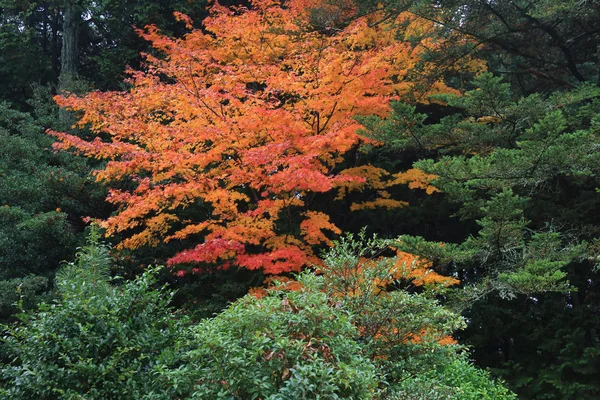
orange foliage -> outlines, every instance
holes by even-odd
[[[433,285],[451,286],[460,283],[458,279],[438,274],[432,268],[431,262],[430,262],[412,254],[400,251],[397,251],[397,260],[393,272],[393,279],[410,279],[415,286]]]
[[[418,334],[414,334],[409,338],[410,342],[415,343],[422,343],[424,339],[423,338],[428,336],[432,333],[425,330],[423,330]],[[455,339],[450,336],[445,336],[441,337],[440,338],[438,334],[437,344],[438,343],[441,345],[455,345],[458,343]]]
[[[55,147],[108,161],[95,177],[111,186],[107,200],[119,206],[117,213],[101,223],[109,236],[118,233],[127,238],[118,247],[133,249],[171,240],[190,240],[202,243],[169,259],[169,264],[186,263],[236,265],[273,274],[297,270],[316,261],[310,245],[330,242],[323,232],[340,233],[324,214],[308,210],[308,194],[328,192],[333,188],[355,190],[370,188],[381,190],[380,199],[353,208],[396,207],[405,204],[387,197],[383,180],[387,173],[371,166],[334,173],[346,152],[366,140],[355,133],[361,126],[354,118],[359,115],[387,115],[390,100],[415,92],[417,85],[408,76],[425,48],[436,44],[400,42],[391,22],[374,24],[381,16],[356,17],[354,3],[348,0],[331,3],[318,0],[290,0],[284,3],[274,0],[254,0],[251,8],[230,9],[214,3],[202,30],[191,30],[184,38],[172,40],[152,25],[139,33],[163,56],[146,55],[147,65],[143,71],[130,71],[128,92],[93,92],[85,96],[56,97],[59,105],[80,112],[79,126],[87,126],[97,137],[90,141],[65,133],[52,133],[59,139]],[[305,213],[299,236],[293,236],[294,227],[281,228],[280,220],[292,210]],[[197,220],[181,219],[181,209],[200,204],[211,210]],[[422,95],[451,91],[440,80],[432,83]],[[408,21],[412,30],[426,23],[409,14],[402,14],[397,22]],[[183,14],[175,15],[191,29],[191,21]],[[423,182],[426,177],[416,178],[409,182]]]
[[[309,211],[306,213],[307,217],[300,225],[301,230],[306,242],[312,244],[326,243],[329,245],[333,244],[321,231],[325,229],[339,235],[342,231],[329,221],[329,216],[320,212]]]
[[[356,265],[349,265],[343,272],[343,278],[352,283],[351,287],[345,287],[343,292],[336,295],[345,296],[356,296],[363,295],[366,288],[373,291],[378,295],[385,295],[386,291],[385,288],[390,285],[396,280],[406,280],[416,286],[430,286],[435,289],[440,287],[438,285],[446,287],[458,284],[461,282],[457,279],[439,274],[433,270],[431,262],[418,256],[398,250],[397,249],[394,261],[390,266],[385,279],[376,280],[366,286],[363,278],[365,269],[377,268],[380,262],[385,261],[385,257],[377,258],[369,258],[361,257]]]
[[[379,168],[369,165],[350,168],[341,171],[346,175],[358,178],[360,179],[349,180],[338,185],[338,194],[336,199],[342,199],[347,194],[356,191],[361,191],[368,188],[376,191],[377,198],[375,200],[358,203],[353,203],[349,206],[351,211],[366,209],[384,208],[388,209],[399,208],[408,205],[407,202],[390,199],[390,195],[385,189],[396,184],[388,172]]]
[[[457,345],[458,343],[458,341],[450,336],[446,336],[437,341],[439,344],[444,345]]]
[[[399,208],[408,205],[407,202],[390,199],[384,198],[379,198],[373,201],[368,201],[360,203],[354,203],[350,206],[350,210],[353,211],[365,209],[385,208],[388,209]]]
[[[350,263],[341,271],[337,271],[338,277],[349,283],[333,294],[340,297],[363,297],[370,298],[370,300],[359,300],[359,302],[375,301],[376,298],[383,299],[391,294],[388,290],[395,280],[403,279],[408,280],[415,286],[431,286],[435,291],[442,286],[449,286],[460,283],[457,279],[441,275],[435,272],[430,261],[406,252],[397,251],[395,259],[388,265],[385,257],[371,258],[360,257],[356,263]],[[452,345],[457,344],[456,340],[450,336],[444,335],[437,330],[426,327],[416,332],[408,330],[398,326],[398,322],[394,316],[386,315],[381,322],[376,319],[367,319],[368,324],[357,326],[359,333],[363,336],[370,336],[376,341],[387,344],[436,342],[441,345]],[[387,265],[387,271],[371,282],[365,281],[365,276],[370,275],[366,272],[371,269],[377,270]],[[385,359],[384,355],[376,354],[375,358]]]
[[[297,281],[292,278],[284,276],[271,276],[266,278],[264,282],[267,286],[265,287],[254,287],[250,288],[248,294],[249,294],[257,298],[262,298],[267,294],[267,290],[278,290],[295,291],[299,291],[304,287],[301,283]]]

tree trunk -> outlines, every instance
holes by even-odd
[[[74,84],[78,77],[77,69],[78,65],[78,50],[79,26],[81,19],[81,11],[79,5],[76,1],[67,1],[63,13],[63,37],[61,51],[61,69],[59,79],[59,84],[58,88],[60,93],[68,92],[74,89]],[[67,123],[69,119],[69,114],[65,109],[60,109],[60,120]]]
[[[60,71],[59,64],[60,64],[59,45],[58,31],[59,29],[59,14],[57,10],[52,10],[51,33],[52,37],[51,41],[52,61],[52,73],[53,71],[52,79],[58,79]]]
[[[597,52],[596,57],[597,55],[597,66],[596,64],[597,70],[597,85],[600,85],[600,41],[599,41],[596,46]]]

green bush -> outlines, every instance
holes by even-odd
[[[14,399],[133,399],[151,395],[166,398],[167,388],[159,387],[153,371],[161,356],[172,349],[176,340],[181,334],[182,319],[175,319],[168,307],[171,295],[163,290],[154,290],[156,269],[151,269],[136,280],[119,286],[110,286],[106,278],[108,255],[106,248],[93,243],[79,253],[77,263],[66,266],[57,276],[59,298],[52,304],[42,304],[37,313],[23,316],[21,324],[10,328],[5,340],[15,362],[2,368],[1,374],[5,389],[0,389],[0,398]]]
[[[449,399],[514,399],[513,395],[463,358],[460,347],[441,343],[439,338],[460,326],[460,318],[440,305],[427,294],[411,294],[402,290],[384,290],[372,282],[382,282],[394,259],[383,259],[363,266],[361,275],[352,275],[351,270],[369,249],[349,239],[342,240],[325,258],[326,265],[319,276],[308,271],[299,275],[296,292],[283,284],[270,289],[260,298],[250,295],[241,298],[215,317],[188,327],[189,318],[174,315],[168,307],[173,294],[154,287],[158,268],[152,268],[136,280],[119,285],[111,284],[108,273],[111,261],[107,248],[98,243],[98,231],[92,230],[89,244],[80,250],[74,263],[64,266],[56,276],[57,300],[52,304],[41,304],[38,313],[23,314],[21,323],[8,328],[5,340],[13,362],[1,368],[2,384],[0,398],[13,399],[388,399],[442,400]]]
[[[355,240],[351,234],[335,242],[336,246],[324,255],[324,264],[321,268],[323,285],[329,296],[350,312],[361,334],[357,339],[363,350],[376,366],[381,377],[382,398],[402,400],[466,400],[485,399],[504,400],[515,399],[514,394],[501,385],[494,382],[487,373],[475,367],[465,359],[464,348],[452,343],[449,336],[465,325],[461,317],[441,305],[436,298],[445,292],[442,286],[420,289],[421,293],[414,293],[417,288],[393,278],[398,267],[396,257],[381,257],[389,247],[397,242],[375,238],[367,240],[363,232]],[[412,289],[413,293],[401,288],[403,284]]]
[[[390,400],[513,400],[517,397],[505,387],[495,382],[490,378],[488,373],[475,367],[463,357],[458,357],[448,362],[423,374],[407,378],[403,380],[391,390]]]
[[[178,368],[165,369],[162,376],[177,389],[178,398],[216,399],[336,399],[370,399],[374,397],[378,381],[375,367],[362,353],[362,349],[356,341],[357,331],[348,312],[331,301],[321,290],[322,278],[306,273],[299,278],[305,287],[300,291],[270,290],[265,297],[258,299],[249,295],[237,301],[222,313],[191,328],[184,346],[188,349]]]
[[[48,290],[49,283],[47,278],[33,275],[30,275],[23,278],[17,278],[0,281],[0,293],[2,293],[0,300],[0,315],[2,316],[15,314],[23,309],[33,309],[39,299],[45,299],[49,297]]]

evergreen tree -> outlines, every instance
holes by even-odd
[[[538,325],[518,326],[500,339],[495,334],[483,339],[482,332],[489,332],[491,326],[510,326],[511,315],[496,311],[497,304],[514,307],[510,313],[517,313],[523,300],[529,303],[529,316],[543,315],[548,318],[548,305],[552,303],[557,319],[575,324],[574,329],[586,338],[585,344],[577,344],[577,354],[593,354],[598,345],[597,328],[600,324],[593,301],[597,292],[597,268],[599,221],[596,211],[600,206],[598,194],[600,165],[599,137],[600,91],[596,85],[582,85],[571,91],[546,95],[537,94],[515,99],[508,84],[490,74],[483,74],[474,81],[474,87],[463,96],[438,98],[448,104],[449,115],[434,123],[414,108],[399,103],[394,106],[394,114],[388,119],[371,118],[368,122],[373,137],[385,142],[398,153],[418,151],[431,158],[416,162],[414,166],[436,177],[432,182],[450,201],[457,203],[457,214],[463,221],[463,237],[457,236],[443,243],[412,236],[401,236],[400,245],[404,250],[432,260],[438,270],[451,272],[464,283],[462,289],[453,295],[459,307],[465,307],[471,322],[464,339],[467,343],[475,339],[480,347],[476,354],[484,365],[504,368],[516,387],[523,389],[523,377],[516,372],[524,365],[544,363],[549,371],[556,371],[555,377],[541,376],[531,368],[527,386],[535,389],[522,392],[532,397],[548,391],[552,384],[555,398],[572,398],[574,393],[587,399],[599,389],[588,377],[598,373],[592,362],[586,371],[574,363],[578,356],[562,353],[562,361],[552,362],[535,353],[514,352],[512,346],[526,346],[526,338],[538,337],[542,330]],[[539,346],[560,351],[554,344],[568,342],[573,336],[564,330],[557,330]],[[484,353],[495,346],[502,349],[501,358]],[[583,321],[578,315],[588,313],[590,319]]]

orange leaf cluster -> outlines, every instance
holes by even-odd
[[[409,253],[397,251],[396,258],[396,263],[393,270],[393,279],[406,279],[411,281],[414,285],[419,286],[437,285],[450,286],[460,283],[459,280],[451,277],[440,275],[431,268],[432,267],[431,262]]]
[[[310,193],[323,193],[342,186],[352,190],[379,186],[376,177],[386,173],[368,165],[363,174],[352,171],[333,173],[348,151],[365,140],[355,133],[361,126],[354,118],[359,115],[386,115],[391,100],[416,90],[407,72],[417,63],[426,46],[398,40],[391,23],[374,23],[381,15],[357,17],[355,4],[347,0],[331,3],[319,0],[253,0],[251,8],[230,9],[214,3],[202,30],[192,30],[189,18],[179,13],[175,16],[191,30],[183,39],[172,39],[162,34],[151,25],[139,34],[151,42],[158,55],[147,54],[144,71],[130,71],[129,90],[122,92],[93,92],[85,96],[56,97],[60,106],[79,112],[79,124],[98,136],[88,141],[71,134],[54,132],[58,140],[56,147],[107,161],[104,168],[96,172],[97,179],[112,186],[107,200],[119,206],[118,212],[103,222],[109,236],[118,233],[127,238],[118,246],[133,249],[170,240],[190,240],[202,243],[173,257],[168,263],[233,264],[274,274],[298,270],[316,260],[310,246],[330,242],[323,232],[340,233],[325,214],[310,211],[306,200]],[[293,226],[282,230],[280,220],[292,211],[305,213],[298,237],[291,234]],[[181,210],[198,205],[211,211],[193,220],[181,218]],[[405,204],[382,195],[381,200],[360,207],[396,207]],[[424,22],[406,13],[398,18],[416,29]],[[441,81],[429,86],[428,93],[450,91]]]
[[[430,195],[434,193],[439,192],[439,189],[429,183],[437,177],[437,176],[433,174],[428,174],[418,169],[414,168],[395,175],[394,184],[408,184],[408,187],[412,189],[419,189],[424,190]]]
[[[379,168],[369,165],[364,166],[349,168],[342,171],[342,173],[350,177],[354,177],[355,179],[342,182],[337,186],[338,192],[336,199],[342,199],[349,193],[367,189],[375,190],[377,196],[374,200],[350,204],[350,210],[353,211],[367,209],[383,208],[390,209],[403,207],[409,204],[407,202],[390,199],[391,195],[385,189],[397,184],[390,173]]]
[[[413,343],[422,343],[424,340],[424,338],[432,335],[432,332],[428,332],[427,330],[423,330],[418,334],[413,334],[409,340]],[[454,345],[458,344],[457,340],[450,336],[444,336],[440,337],[438,334],[436,342],[445,346],[450,345]]]
[[[284,276],[271,276],[266,278],[264,282],[268,287],[254,287],[250,288],[248,294],[260,299],[266,295],[268,290],[277,290],[296,291],[300,291],[303,287],[302,283],[299,282],[292,278]]]
[[[443,286],[458,284],[458,280],[451,277],[443,276],[433,271],[431,262],[427,260],[409,253],[397,251],[395,258],[379,257],[374,258],[360,257],[354,262],[348,262],[340,269],[329,269],[325,266],[324,271],[325,277],[343,283],[336,288],[334,296],[356,298],[355,304],[364,304],[381,302],[384,304],[391,294],[390,287],[398,280],[402,279],[410,281],[412,285],[419,286],[428,285],[434,290],[438,290]],[[357,328],[362,336],[371,338],[385,347],[400,344],[437,343],[441,345],[453,345],[457,343],[452,337],[425,323],[418,329],[408,329],[395,316],[385,313],[379,315],[375,313],[364,319],[358,318]],[[385,359],[386,355],[374,354],[374,358]]]

